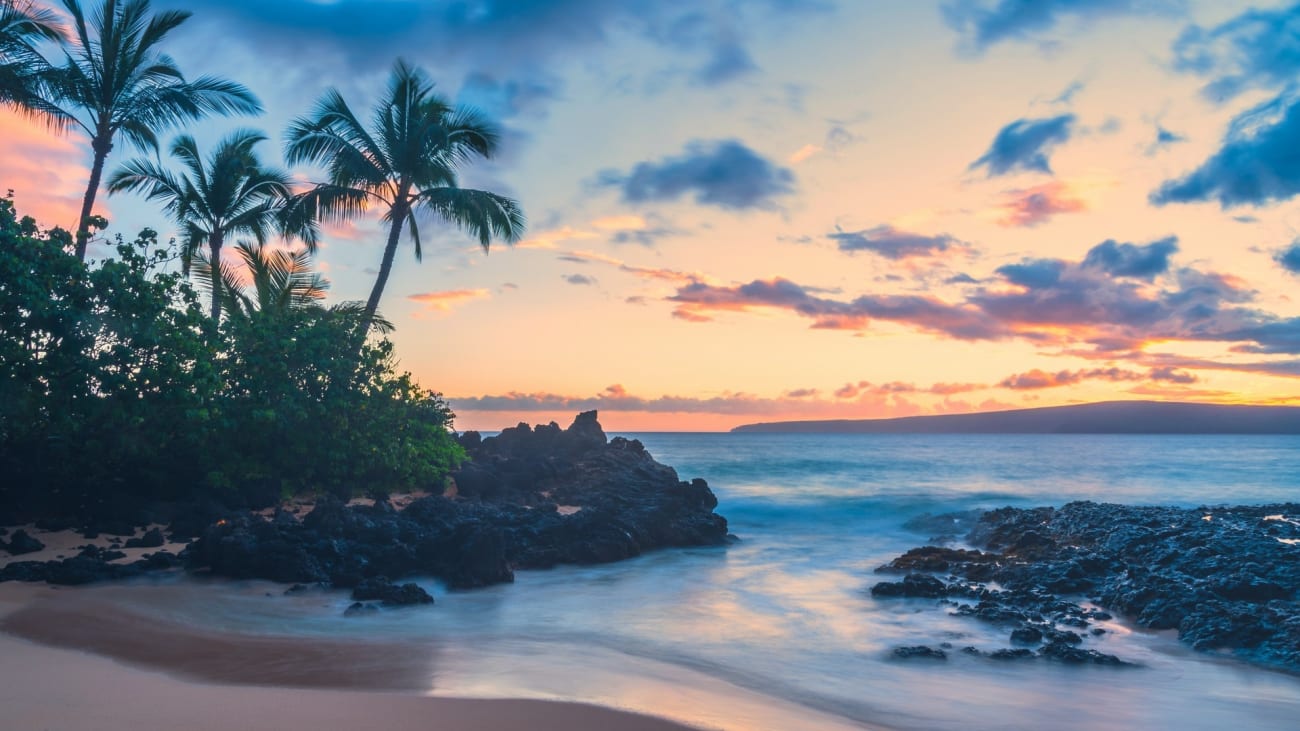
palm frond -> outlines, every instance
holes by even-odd
[[[421,192],[417,200],[417,205],[422,212],[435,215],[450,222],[477,239],[485,251],[489,248],[491,240],[495,238],[511,243],[519,240],[526,226],[525,217],[517,202],[510,198],[486,191],[457,188],[435,188]]]

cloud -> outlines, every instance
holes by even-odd
[[[1195,25],[1189,26],[1175,42],[1173,67],[1177,70],[1205,77],[1210,80],[1202,91],[1206,97],[1216,101],[1228,100],[1252,88],[1276,89],[1290,86],[1300,73],[1300,5],[1292,4],[1285,7],[1266,9],[1250,9],[1214,27],[1206,29]]]
[[[1184,142],[1188,139],[1183,135],[1176,133],[1165,128],[1157,124],[1155,140],[1147,149],[1146,155],[1153,155],[1160,151],[1178,143]]]
[[[587,58],[627,32],[664,50],[668,66],[686,65],[688,78],[695,84],[716,85],[738,80],[757,68],[747,47],[751,37],[826,8],[821,3],[768,1],[747,4],[740,10],[725,0],[705,0],[689,4],[645,2],[641,0],[521,0],[482,2],[415,0],[280,0],[270,3],[247,0],[189,0],[184,8],[196,12],[196,22],[221,24],[234,41],[245,43],[261,57],[278,53],[287,58],[310,57],[338,63],[338,68],[359,75],[383,71],[398,54],[432,68],[459,70],[469,79],[481,74],[518,101],[539,91],[547,99],[559,95],[558,70],[565,61]]]
[[[847,383],[833,392],[834,397],[841,400],[871,398],[901,394],[925,394],[947,396],[974,391],[984,390],[990,387],[986,384],[970,383],[936,383],[929,386],[922,386],[914,383],[897,381],[882,383],[874,383],[867,381],[860,381],[856,383]]]
[[[1021,171],[1052,173],[1049,162],[1049,155],[1055,146],[1070,139],[1076,118],[1072,113],[1040,119],[1019,119],[1003,127],[997,134],[990,148],[968,168],[972,170],[985,166],[989,178]]]
[[[1114,367],[1070,371],[1064,370],[1051,373],[1038,369],[1010,376],[1001,381],[998,385],[1012,390],[1034,390],[1074,385],[1087,380],[1100,380],[1112,382],[1135,381],[1145,380],[1148,376],[1135,371]]]
[[[539,392],[510,392],[498,395],[451,397],[447,400],[457,412],[553,412],[562,413],[595,409],[610,412],[699,413],[730,415],[781,415],[785,418],[862,418],[906,416],[929,412],[940,413],[971,410],[976,407],[948,399],[947,395],[988,388],[978,384],[936,384],[928,386],[900,382],[873,384],[865,382],[845,385],[853,392],[838,389],[830,397],[822,396],[819,388],[793,388],[774,398],[739,392],[729,392],[707,397],[667,395],[655,397],[637,396],[620,384],[610,385],[597,394],[586,396]],[[928,408],[916,399],[930,402]]]
[[[1068,186],[1060,181],[1053,181],[1042,185],[1029,188],[1009,191],[1004,195],[1004,200],[1000,207],[1004,215],[996,222],[1005,227],[1033,227],[1048,222],[1054,215],[1087,211],[1087,204],[1081,199],[1073,197]]]
[[[1284,94],[1275,99],[1246,111],[1234,119],[1220,149],[1199,167],[1181,178],[1165,182],[1148,197],[1154,205],[1217,200],[1224,210],[1244,204],[1259,206],[1290,199],[1300,192],[1300,156],[1294,153],[1300,145],[1300,94]]]
[[[6,195],[9,187],[15,190],[15,203],[19,216],[32,216],[45,228],[59,226],[72,230],[75,226],[89,176],[89,151],[78,137],[58,135],[7,108],[0,107],[0,196]],[[95,208],[96,213],[107,214],[109,201],[105,195],[99,195]]]
[[[1087,253],[1082,266],[1098,269],[1116,277],[1135,277],[1149,280],[1169,270],[1169,257],[1178,251],[1177,238],[1172,236],[1144,245],[1138,245],[1107,240],[1094,247]]]
[[[1278,252],[1275,256],[1275,261],[1286,270],[1294,274],[1300,274],[1300,240],[1298,240],[1286,248]]]
[[[593,286],[597,284],[597,280],[593,277],[590,277],[582,274],[571,274],[563,277],[564,281],[572,285],[583,286]]]
[[[1199,378],[1195,375],[1182,370],[1179,370],[1171,366],[1152,368],[1147,376],[1153,381],[1158,381],[1179,384],[1192,384],[1198,382]]]
[[[845,231],[837,226],[836,232],[827,234],[827,238],[835,242],[839,250],[847,252],[868,251],[891,260],[900,260],[912,258],[937,256],[955,248],[969,250],[967,245],[949,234],[928,235],[906,232],[887,224],[859,231]]]
[[[962,36],[964,44],[974,51],[980,52],[995,44],[1006,41],[1027,41],[1038,40],[1046,33],[1051,31],[1065,18],[1086,21],[1127,14],[1172,14],[1181,11],[1185,5],[1181,0],[958,0],[943,5],[944,21]]]
[[[1002,266],[995,270],[996,274],[1000,275],[1013,284],[1031,289],[1041,289],[1051,287],[1058,283],[1067,265],[1064,261],[1052,259],[1033,259]]]
[[[630,172],[605,171],[600,174],[598,185],[619,188],[624,202],[637,203],[673,201],[690,194],[697,204],[732,210],[763,209],[775,208],[777,199],[794,191],[794,175],[790,170],[776,165],[735,139],[716,141],[694,141],[688,144],[683,154],[658,161],[638,163]]]
[[[1080,260],[1024,259],[998,267],[993,278],[968,282],[959,299],[950,301],[927,295],[868,294],[854,298],[836,297],[836,292],[808,286],[780,277],[727,285],[694,280],[678,284],[675,293],[663,299],[674,305],[673,316],[689,322],[707,323],[720,314],[765,311],[785,312],[810,321],[811,328],[863,332],[878,322],[898,323],[919,332],[965,341],[1020,340],[1086,357],[1140,353],[1147,344],[1162,341],[1225,343],[1236,353],[1281,354],[1300,353],[1300,317],[1285,318],[1251,307],[1257,293],[1234,276],[1173,265],[1178,242],[1172,237],[1141,244],[1105,241],[1091,248]]]
[[[786,310],[813,320],[812,328],[819,329],[865,330],[873,320],[907,323],[919,329],[964,340],[994,339],[1006,334],[999,325],[974,308],[961,305],[950,305],[933,298],[913,295],[866,295],[850,301],[843,301],[817,296],[812,289],[780,277],[769,280],[756,280],[741,285],[721,286],[695,282],[679,288],[668,300],[676,304],[674,316],[692,322],[709,322],[715,312],[744,312],[764,308]]]
[[[1058,104],[1067,105],[1071,103],[1074,97],[1086,87],[1085,83],[1080,80],[1075,80],[1068,86],[1057,96],[1051,100],[1051,104]]]
[[[459,306],[474,300],[490,298],[491,294],[488,289],[459,289],[461,290],[438,291],[408,295],[407,299],[424,305],[426,311],[432,311],[446,313]]]

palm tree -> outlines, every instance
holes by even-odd
[[[398,60],[391,74],[387,92],[374,110],[370,129],[361,123],[338,91],[332,88],[319,100],[312,116],[295,119],[287,132],[286,162],[324,164],[329,178],[299,199],[300,214],[316,220],[339,222],[365,213],[372,204],[381,208],[389,229],[382,262],[364,312],[362,340],[373,320],[390,273],[403,228],[408,226],[417,261],[423,257],[415,213],[427,213],[449,221],[478,239],[485,252],[494,237],[509,242],[518,240],[525,226],[523,213],[514,200],[488,191],[460,188],[457,184],[457,168],[475,157],[491,157],[497,145],[498,133],[475,111],[455,107],[433,90],[433,85],[422,72]]]
[[[73,39],[64,65],[59,68],[50,89],[50,105],[90,137],[93,156],[90,178],[77,225],[76,255],[85,260],[91,212],[101,180],[105,161],[119,135],[138,148],[157,151],[156,131],[213,114],[255,114],[263,111],[257,99],[244,86],[216,77],[206,76],[187,82],[173,60],[155,48],[167,35],[192,15],[182,10],[151,13],[149,0],[105,0],[87,17],[80,0],[62,0],[72,19]]]
[[[192,135],[180,135],[172,144],[170,152],[189,171],[187,176],[178,177],[148,159],[136,159],[126,163],[112,174],[108,184],[110,194],[125,191],[143,192],[148,199],[166,202],[164,209],[181,227],[183,234],[182,263],[187,274],[194,254],[206,245],[214,274],[221,270],[221,249],[227,238],[240,235],[252,236],[263,243],[272,232],[300,236],[314,252],[317,238],[314,222],[300,219],[297,226],[290,226],[285,215],[286,204],[292,196],[290,176],[283,171],[263,167],[253,148],[267,137],[252,130],[237,130],[220,142],[205,162]],[[223,299],[220,295],[221,278],[213,276],[211,314],[214,320],[220,320]]]
[[[64,42],[63,30],[54,14],[47,9],[39,7],[29,0],[0,0],[0,105],[12,107],[25,114],[40,116],[57,125],[61,122],[43,99],[38,86],[51,67],[35,46],[43,42]]]
[[[213,267],[211,260],[200,251],[193,265],[205,288],[211,288],[210,282],[221,281],[220,290],[210,290],[224,300],[225,310],[230,318],[246,322],[258,317],[281,317],[292,312],[321,308],[320,302],[331,285],[329,281],[311,267],[311,250],[273,248],[261,243],[255,244],[241,240],[233,246],[238,264],[223,259],[218,267]],[[364,304],[359,302],[345,302],[332,306],[324,311],[344,317],[358,318],[364,313]],[[377,315],[375,326],[386,332],[392,330],[392,325]]]

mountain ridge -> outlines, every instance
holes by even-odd
[[[752,423],[732,428],[731,433],[865,433],[888,434],[992,433],[1123,434],[1300,434],[1300,407],[1151,401],[1105,401],[1083,404],[969,413],[913,416],[882,419],[840,420],[808,420]]]

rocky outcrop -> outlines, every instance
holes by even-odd
[[[22,555],[37,552],[42,550],[46,547],[43,543],[29,535],[25,530],[20,529],[15,531],[11,537],[9,542],[0,541],[0,548],[2,548],[12,555]]]
[[[727,520],[713,512],[718,501],[703,480],[680,481],[673,469],[654,460],[640,442],[617,437],[608,441],[593,412],[586,412],[564,431],[554,424],[532,428],[522,424],[485,439],[471,431],[460,438],[473,460],[453,475],[455,489],[444,496],[424,497],[399,510],[381,498],[372,506],[350,506],[324,498],[301,520],[282,512],[268,518],[244,515],[223,519],[208,527],[184,554],[190,568],[224,576],[354,588],[376,577],[435,576],[460,589],[512,581],[514,569],[548,568],[563,563],[587,564],[622,560],[656,548],[722,544],[727,536]]]
[[[1105,631],[1094,623],[1112,618],[1104,609],[1123,614],[1145,628],[1178,630],[1180,639],[1201,650],[1230,650],[1246,659],[1300,673],[1300,504],[1200,508],[1136,507],[1075,501],[1060,508],[1003,509],[986,512],[973,524],[966,539],[981,552],[930,545],[910,551],[877,570],[906,574],[901,581],[878,582],[871,590],[876,597],[928,597],[947,603],[956,614],[1007,626],[1018,657],[1033,655],[1025,646],[1038,646],[1037,656],[1069,663],[1122,664],[1120,659],[1082,646]]]

